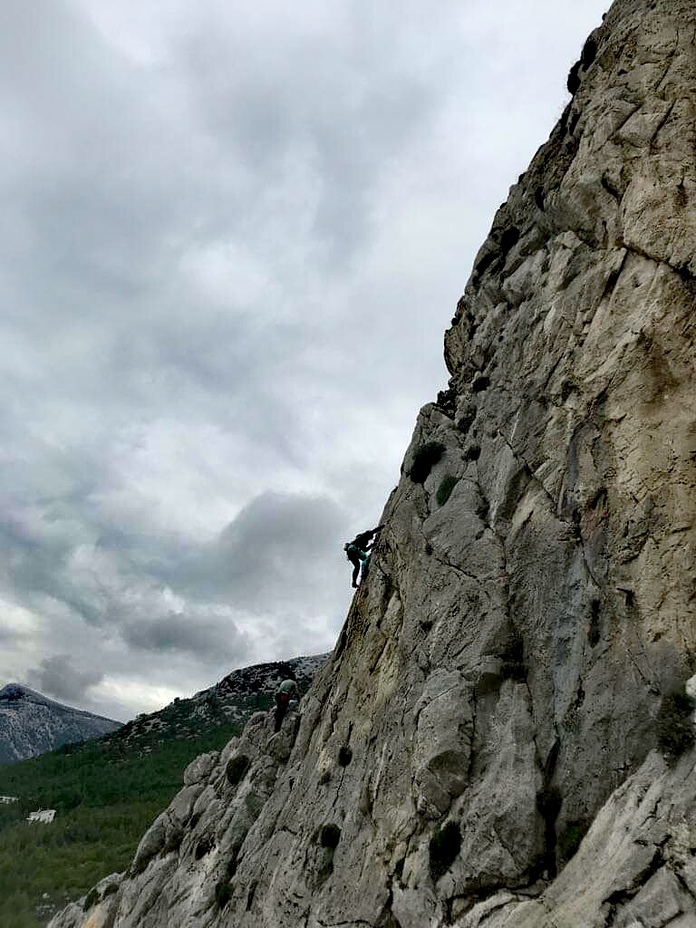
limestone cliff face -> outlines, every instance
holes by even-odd
[[[499,928],[696,925],[696,753],[669,767],[656,751],[655,717],[663,694],[682,685],[695,669],[696,377],[693,345],[696,328],[696,8],[691,0],[617,0],[570,76],[574,95],[560,123],[497,214],[445,340],[451,387],[420,414],[398,486],[381,519],[387,524],[333,655],[299,708],[274,737],[267,716],[253,718],[240,739],[189,767],[182,792],[145,835],[129,873],[103,881],[93,907],[72,906],[54,920],[53,928],[327,928],[331,926]]]

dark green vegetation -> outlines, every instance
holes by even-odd
[[[695,738],[692,717],[694,709],[694,702],[683,690],[667,693],[663,698],[655,722],[658,747],[668,762],[673,762],[694,745]]]
[[[219,908],[224,908],[232,897],[232,888],[230,883],[226,882],[220,882],[216,884],[215,893],[216,902]]]
[[[445,446],[441,442],[435,441],[429,441],[420,446],[415,452],[412,465],[410,469],[409,475],[412,481],[416,483],[424,483],[433,468],[440,460],[445,450]]]
[[[524,657],[524,651],[523,640],[517,631],[518,630],[512,629],[503,652],[500,656],[502,661],[501,668],[501,675],[504,679],[508,679],[518,682],[524,682],[527,675],[527,670]]]
[[[456,858],[461,848],[461,833],[459,825],[453,821],[449,821],[435,831],[429,843],[429,864],[430,872],[433,882],[437,882],[447,871]]]
[[[556,749],[552,763],[547,763],[544,773],[546,783],[536,796],[536,806],[544,822],[544,842],[545,846],[544,863],[544,868],[551,878],[555,877],[558,871],[556,854],[558,846],[558,838],[556,830],[556,822],[563,803],[562,795],[559,788],[548,781],[556,762],[558,752]]]
[[[226,766],[226,775],[228,780],[231,785],[238,785],[244,777],[250,765],[250,760],[248,756],[241,754],[234,757],[229,760]]]
[[[444,477],[439,486],[436,495],[436,500],[438,505],[441,506],[445,505],[458,481],[458,478],[452,475],[448,475]]]
[[[337,847],[341,836],[341,830],[336,824],[325,824],[321,829],[319,839],[321,846],[332,850]]]
[[[14,765],[0,767],[0,794],[20,797],[20,802],[0,806],[0,924],[5,928],[39,928],[58,907],[85,894],[98,881],[111,873],[127,870],[142,834],[181,787],[183,770],[199,754],[221,748],[240,728],[228,722],[201,726],[194,737],[173,737],[172,719],[184,708],[177,703],[163,711],[170,713],[169,724],[149,733],[141,719],[140,731],[134,733],[138,721],[105,738],[62,748],[55,752]],[[28,813],[41,808],[57,809],[56,821],[49,825],[25,822]],[[90,905],[97,901],[95,895],[86,900]]]
[[[35,759],[8,766],[0,765],[0,795],[20,796],[20,802],[0,806],[0,928],[38,928],[46,923],[57,908],[88,893],[83,904],[89,909],[100,900],[91,887],[110,874],[127,869],[144,832],[181,787],[184,768],[199,754],[221,749],[241,729],[255,712],[268,710],[274,702],[274,693],[281,680],[295,675],[302,696],[327,655],[319,655],[263,664],[233,671],[214,686],[187,699],[177,699],[159,712],[140,716],[102,739],[69,746]],[[57,809],[56,821],[49,825],[26,822],[27,814],[40,808]],[[245,776],[248,758],[237,757],[227,767],[227,777],[238,782]],[[181,836],[173,832],[167,850],[174,850]],[[109,882],[102,891],[102,898],[116,887]],[[218,903],[224,907],[226,890],[221,888]],[[202,843],[196,851],[202,855],[209,851]]]
[[[558,836],[556,848],[558,861],[558,870],[562,869],[578,850],[581,842],[589,828],[589,822],[584,820],[570,821]]]

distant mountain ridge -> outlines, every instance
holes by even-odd
[[[34,757],[72,742],[79,742],[111,733],[122,727],[122,723],[59,703],[20,683],[9,683],[0,690],[0,764],[7,764]]]
[[[307,690],[316,671],[328,658],[328,653],[254,665],[233,671],[217,683],[187,698],[178,699],[154,713],[142,714],[126,724],[59,703],[20,683],[9,683],[0,690],[0,764],[8,764],[38,756],[69,744],[105,737],[120,749],[148,750],[152,746],[170,739],[196,739],[208,727],[224,724],[244,726],[254,712],[267,709],[272,703],[275,690],[279,683],[288,676],[295,676],[301,695]]]
[[[296,678],[300,695],[307,691],[316,672],[328,658],[329,653],[318,655],[302,656],[285,661],[263,663],[235,670],[214,685],[187,698],[178,699],[157,712],[141,715],[112,734],[108,740],[128,749],[148,750],[148,746],[173,738],[196,739],[206,728],[221,724],[233,724],[242,727],[255,712],[269,708],[272,704],[274,692],[281,681],[290,676]]]

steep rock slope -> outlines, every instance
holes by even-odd
[[[80,742],[116,731],[121,727],[122,723],[67,706],[52,700],[21,684],[11,683],[0,689],[0,765],[34,757],[72,742]]]
[[[332,658],[279,736],[263,714],[219,755],[202,758],[187,771],[184,789],[144,838],[130,872],[102,886],[88,912],[74,905],[55,920],[54,927],[325,928],[332,926],[497,928],[696,925],[694,868],[696,789],[693,753],[671,768],[653,751],[661,698],[694,672],[696,380],[694,368],[696,9],[690,0],[617,0],[568,78],[573,98],[556,129],[496,216],[445,340],[451,387],[420,414],[399,482],[384,511],[385,528]]]

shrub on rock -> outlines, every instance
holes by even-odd
[[[226,882],[221,882],[216,884],[215,891],[215,897],[217,905],[221,909],[227,905],[232,896],[232,889],[230,883]]]
[[[429,441],[420,446],[415,452],[413,462],[409,474],[412,481],[416,483],[424,483],[433,468],[440,460],[445,450],[445,446],[441,442],[435,441]]]
[[[241,754],[235,756],[228,761],[226,768],[226,775],[229,782],[233,786],[238,784],[244,777],[250,765],[250,760],[248,756]]]
[[[429,843],[429,868],[433,882],[437,882],[448,870],[456,858],[461,848],[461,833],[459,825],[453,821],[449,821],[435,831]]]
[[[319,837],[319,842],[322,847],[334,850],[337,846],[340,840],[341,834],[341,830],[336,824],[327,824],[322,826]]]
[[[458,481],[458,478],[452,475],[447,475],[442,480],[436,494],[436,500],[439,506],[445,505]]]
[[[658,747],[668,762],[672,762],[692,747],[696,739],[693,720],[694,702],[692,698],[682,691],[674,691],[664,696],[655,721]]]

